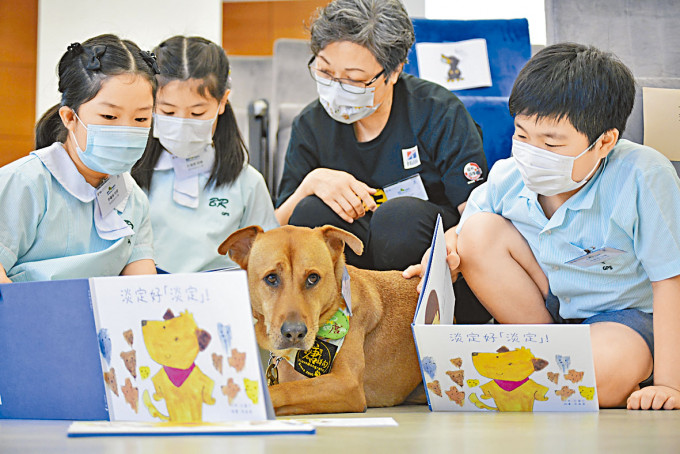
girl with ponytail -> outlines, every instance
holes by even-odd
[[[215,43],[200,37],[173,36],[162,43],[154,50],[161,70],[157,78],[159,85],[151,138],[144,154],[133,169],[132,175],[149,196],[156,263],[161,268],[170,272],[191,272],[235,266],[227,257],[218,254],[217,248],[234,230],[256,224],[266,230],[277,226],[272,203],[263,178],[248,162],[248,156],[228,99],[230,93],[229,62],[225,51]]]
[[[128,172],[143,153],[149,135],[158,67],[152,54],[140,50],[136,44],[109,34],[70,45],[58,64],[59,87],[61,102],[47,111],[36,125],[36,151],[0,169],[0,282],[28,281],[79,278],[124,274],[155,273],[148,201]]]

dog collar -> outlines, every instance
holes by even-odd
[[[349,328],[349,312],[343,308],[337,311],[318,331],[313,347],[306,351],[299,350],[280,357],[275,356],[271,351],[266,374],[269,387],[278,383],[278,365],[283,358],[297,371],[307,377],[311,378],[329,373],[333,362],[343,343]]]
[[[329,340],[338,340],[345,337],[349,328],[349,312],[344,309],[338,309],[334,315],[317,331],[317,338]]]
[[[318,330],[316,339],[312,347],[306,351],[299,350],[290,353],[282,357],[292,365],[294,369],[306,377],[311,378],[326,374],[331,371],[332,364],[344,341],[349,328],[349,312],[344,308],[340,308],[328,321],[327,323]],[[270,374],[276,374],[276,379],[278,379],[278,372],[269,369],[271,368],[275,369],[281,359],[271,354],[270,360],[270,364],[267,369],[268,380]]]
[[[343,297],[347,311],[350,316],[352,315],[351,302],[351,291],[350,278],[346,265],[343,271],[343,274],[341,284],[341,293]]]
[[[174,386],[179,388],[184,383],[195,367],[195,362],[190,367],[186,369],[180,369],[167,366],[163,366],[164,369],[169,379]]]
[[[282,358],[288,361],[296,371],[309,378],[326,374],[331,371],[332,364],[342,345],[349,328],[349,319],[352,314],[351,309],[351,295],[350,278],[346,266],[343,271],[341,290],[345,306],[338,309],[334,315],[317,331],[317,335],[312,348],[306,351],[298,350],[294,356],[292,352],[282,357],[277,357],[271,352],[266,372],[266,376],[269,387],[278,383],[278,371],[277,367]]]
[[[512,391],[528,381],[529,379],[528,377],[520,381],[499,380],[497,379],[494,380],[499,387],[505,391]]]

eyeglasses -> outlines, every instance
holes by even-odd
[[[367,88],[379,79],[385,73],[384,69],[369,81],[368,82],[358,81],[346,78],[336,78],[326,72],[311,66],[317,56],[312,56],[308,63],[308,68],[312,78],[319,83],[326,86],[330,86],[333,81],[338,82],[344,91],[355,94],[362,94],[366,92]]]

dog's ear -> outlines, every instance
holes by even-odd
[[[497,353],[505,353],[511,351],[505,346],[501,346],[497,351]]]
[[[349,246],[352,251],[357,255],[361,255],[363,251],[363,243],[354,235],[342,229],[330,225],[326,225],[319,228],[332,254],[334,262],[344,251],[345,245]]]
[[[255,239],[264,230],[259,226],[255,225],[240,229],[233,233],[219,246],[218,251],[219,254],[224,255],[228,254],[231,259],[244,269],[247,269],[248,258],[250,251]]]
[[[200,351],[204,351],[207,347],[211,340],[211,335],[206,331],[202,329],[196,329],[195,333],[197,337]]]
[[[163,319],[166,321],[175,318],[175,317],[171,309],[167,309],[167,310],[163,316]]]
[[[535,372],[541,370],[547,366],[549,362],[541,358],[532,358],[531,360],[533,364]]]

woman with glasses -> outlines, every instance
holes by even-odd
[[[481,138],[476,125],[458,98],[443,87],[402,73],[403,66],[414,40],[414,29],[400,0],[335,0],[321,10],[311,26],[311,48],[314,56],[309,63],[309,71],[317,86],[319,98],[307,106],[294,121],[275,212],[280,223],[312,227],[331,224],[351,232],[363,241],[365,249],[362,257],[346,250],[347,263],[358,267],[379,270],[402,269],[420,261],[431,240],[437,214],[442,214],[445,230],[457,224],[462,207],[472,190],[485,180],[487,169]],[[453,285],[457,295],[456,316],[459,322],[483,322],[489,319],[463,280]]]

